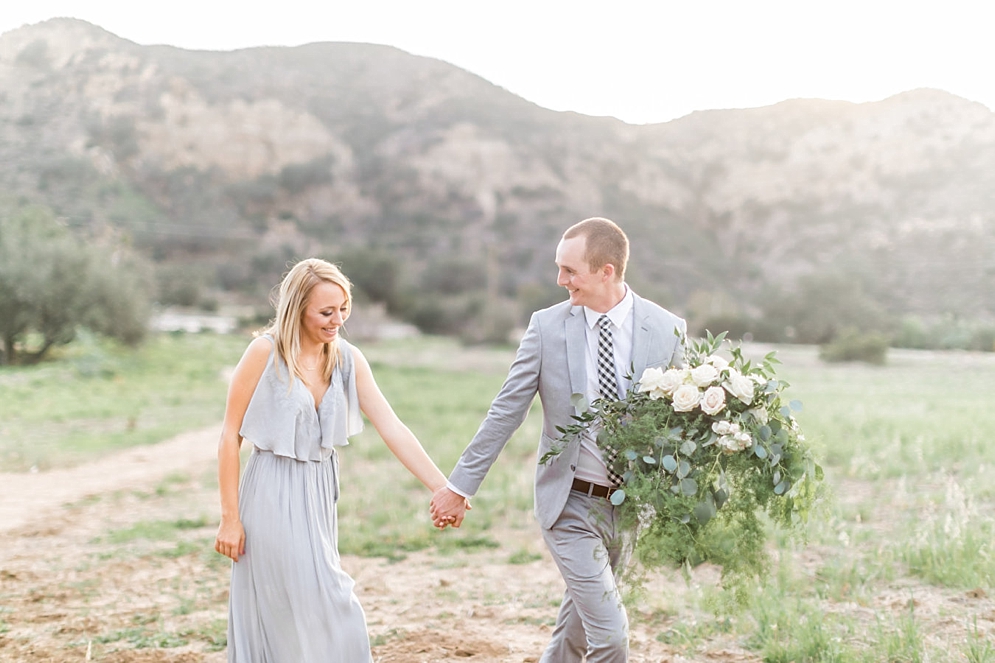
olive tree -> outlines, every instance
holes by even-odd
[[[128,343],[137,343],[144,335],[149,311],[145,271],[140,261],[119,249],[81,242],[45,208],[24,208],[10,214],[0,213],[0,363],[29,363],[40,360],[52,347],[72,341],[81,326]]]

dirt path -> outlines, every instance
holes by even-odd
[[[224,659],[229,564],[213,551],[218,506],[213,472],[217,427],[190,432],[159,444],[123,451],[86,465],[43,473],[0,476],[0,662],[109,661],[119,663],[222,663]],[[434,547],[409,554],[401,561],[344,555],[341,564],[356,579],[356,591],[366,613],[376,663],[438,663],[461,660],[483,663],[536,663],[548,639],[564,586],[534,526],[487,530],[499,547],[449,550]],[[714,570],[699,566],[690,588],[674,573],[654,577],[640,606],[630,610],[630,663],[759,662],[759,653],[747,647],[755,627],[746,615],[741,622],[719,623],[701,607],[702,598],[716,581]],[[913,598],[925,641],[936,647],[961,647],[973,627],[979,635],[995,633],[995,601],[982,590],[947,590],[900,578],[867,588],[856,600],[826,601],[826,609],[846,613],[860,632],[874,634],[882,614],[899,620]],[[800,551],[796,563],[815,570],[840,551],[813,547]],[[873,499],[854,484],[845,493],[858,503]]]
[[[159,444],[127,450],[75,468],[0,477],[0,661],[115,661],[123,663],[154,661],[221,663],[224,659],[228,566],[211,548],[216,526],[216,488],[209,483],[219,429],[212,427],[181,435]],[[460,659],[488,663],[535,663],[547,641],[564,586],[536,532],[527,529],[492,533],[502,547],[442,554],[433,549],[413,553],[397,564],[381,558],[343,556],[343,566],[355,579],[357,592],[366,612],[376,663],[433,663]],[[707,655],[662,643],[658,636],[684,617],[679,610],[648,609],[633,615],[631,662],[638,663],[702,660],[727,662],[760,660],[728,639],[709,643]],[[676,577],[653,588],[656,593],[677,597],[688,589]],[[187,523],[159,539],[143,530],[170,523]],[[510,562],[511,551],[530,550],[527,561]]]
[[[62,510],[63,505],[80,501],[96,495],[123,490],[147,490],[168,475],[203,470],[216,456],[220,427],[216,425],[200,430],[188,432],[157,444],[132,448],[80,466],[35,473],[0,473],[0,533],[10,531],[45,518]]]

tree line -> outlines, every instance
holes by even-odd
[[[71,342],[81,327],[134,346],[146,336],[153,301],[165,305],[217,305],[211,293],[245,290],[242,295],[259,299],[258,283],[276,283],[298,256],[288,247],[258,247],[243,263],[247,272],[237,277],[210,261],[180,269],[170,262],[158,263],[129,247],[124,235],[91,237],[70,228],[45,206],[28,206],[0,212],[0,364],[35,363],[56,347]],[[703,301],[664,302],[689,319],[691,334],[729,332],[729,337],[779,343],[820,344],[825,359],[883,361],[886,347],[995,351],[995,323],[938,314],[929,317],[893,310],[863,283],[858,273],[828,270],[801,277],[793,284],[766,288],[751,311],[714,304],[724,296],[717,292]],[[341,264],[354,283],[358,301],[382,303],[392,316],[412,323],[425,333],[456,336],[469,343],[506,343],[513,328],[524,325],[532,311],[562,300],[562,292],[550,281],[513,286],[494,281],[494,270],[479,262],[458,255],[416,270],[396,253],[385,249],[342,249],[336,254],[320,256]]]

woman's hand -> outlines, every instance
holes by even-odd
[[[238,562],[239,556],[245,554],[245,532],[240,520],[230,520],[222,519],[216,538],[215,549],[218,553],[230,558],[235,562]]]

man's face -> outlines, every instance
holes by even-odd
[[[597,310],[600,304],[605,300],[609,290],[610,278],[605,269],[592,272],[586,258],[586,236],[578,236],[568,239],[562,239],[557,247],[555,261],[558,268],[557,285],[567,288],[571,304],[578,306],[585,306]]]

